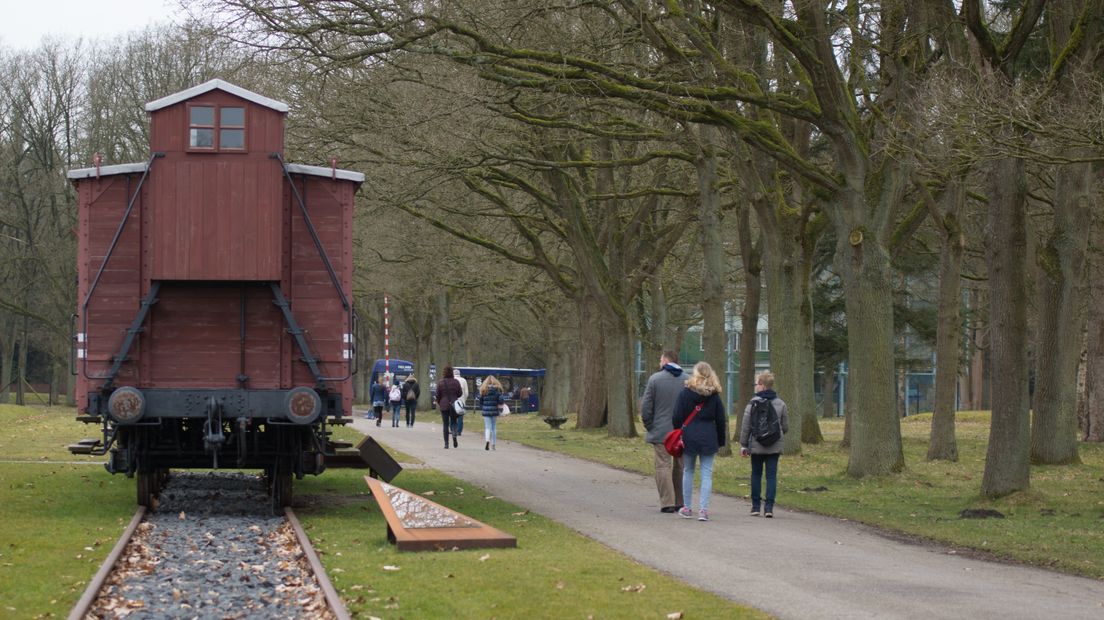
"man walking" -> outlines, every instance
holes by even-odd
[[[681,461],[668,454],[663,444],[665,437],[672,429],[672,420],[675,406],[678,396],[684,387],[687,376],[677,362],[678,356],[670,351],[664,351],[660,358],[660,370],[649,377],[641,403],[641,417],[647,432],[645,441],[653,446],[654,453],[655,477],[660,499],[661,513],[675,513],[683,504],[682,479],[682,470]]]

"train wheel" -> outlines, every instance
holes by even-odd
[[[152,508],[153,498],[157,490],[159,477],[157,472],[145,471],[140,470],[137,474],[137,503],[141,506],[148,508]]]

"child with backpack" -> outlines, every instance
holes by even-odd
[[[788,411],[786,403],[778,397],[773,388],[775,376],[770,372],[762,372],[757,376],[756,393],[745,409],[740,432],[741,457],[751,457],[751,495],[752,503],[751,516],[762,516],[772,518],[776,492],[778,460],[783,450],[784,436],[788,431]],[[766,479],[766,495],[762,497],[762,478],[765,470]]]

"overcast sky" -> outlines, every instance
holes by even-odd
[[[170,22],[181,13],[176,0],[3,0],[0,15],[0,44],[10,49],[24,49],[36,47],[44,36],[51,35],[63,38],[108,39],[131,31],[144,29],[147,25],[164,22]]]

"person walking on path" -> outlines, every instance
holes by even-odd
[[[438,407],[442,417],[444,444],[445,449],[449,449],[449,436],[451,430],[453,447],[458,447],[458,434],[456,429],[458,416],[454,408],[454,402],[462,398],[463,392],[459,381],[454,377],[452,366],[445,366],[442,378],[437,384],[437,397]]]
[[[415,377],[411,374],[403,384],[402,389],[404,395],[406,418],[406,427],[413,427],[414,425],[418,400],[420,396],[420,387]]]
[[[684,518],[692,518],[691,504],[692,504],[695,461],[699,461],[701,468],[700,479],[698,521],[708,521],[714,459],[720,447],[724,446],[727,438],[727,418],[723,402],[720,397],[721,387],[718,379],[711,366],[704,361],[697,363],[678,398],[672,422],[674,428],[683,427],[683,439],[685,446],[682,462],[683,472],[682,486],[686,505],[679,509],[678,514]]]
[[[384,379],[380,378],[379,380],[371,385],[369,399],[371,402],[377,427],[381,426],[382,414],[384,403],[387,399],[387,394],[384,385]]]
[[[681,461],[667,453],[663,443],[666,436],[673,428],[672,422],[676,402],[685,385],[688,376],[677,362],[677,355],[670,351],[664,351],[659,360],[660,370],[649,377],[641,402],[641,418],[646,430],[645,441],[653,446],[654,456],[655,479],[662,513],[674,513],[683,507],[682,469]]]
[[[493,375],[489,375],[482,383],[479,389],[479,402],[484,421],[485,439],[485,450],[495,449],[497,434],[497,420],[505,399],[502,393],[501,385]]]
[[[746,407],[740,431],[741,456],[746,457],[750,454],[751,460],[751,497],[752,501],[751,516],[759,516],[761,507],[764,518],[772,518],[776,494],[778,461],[783,450],[783,438],[788,429],[788,409],[786,404],[773,389],[774,375],[768,371],[757,375],[756,392]],[[753,412],[758,416],[770,413],[756,408],[758,403],[767,403],[772,409],[781,432],[776,440],[768,445],[761,445],[752,432],[752,428],[759,428],[759,419],[752,420]],[[761,497],[762,485],[762,477],[765,469],[766,491],[765,498]]]
[[[460,371],[454,368],[452,376],[458,381],[462,391],[461,400],[465,407],[465,409],[457,414],[456,432],[455,433],[456,437],[462,436],[463,427],[464,413],[467,405],[469,392],[469,387],[466,379],[462,377]]]
[[[392,427],[398,427],[402,408],[402,389],[400,384],[397,382],[390,387],[388,398],[392,416]]]

